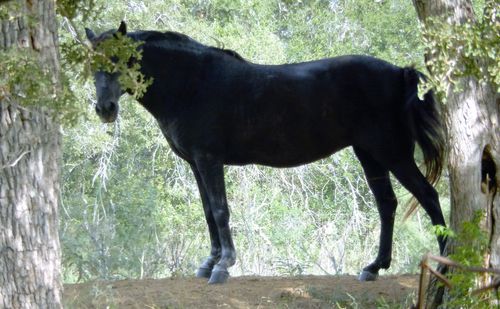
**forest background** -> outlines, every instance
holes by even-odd
[[[169,276],[192,275],[202,258],[208,254],[210,243],[196,184],[188,166],[172,153],[153,118],[130,97],[122,97],[120,118],[114,125],[103,125],[94,114],[95,91],[92,82],[82,74],[83,70],[66,70],[81,109],[80,120],[73,125],[64,127],[62,194],[60,214],[60,236],[62,247],[63,281],[69,283],[97,279],[156,278]],[[233,49],[252,62],[267,64],[304,61],[346,54],[366,54],[375,56],[401,66],[414,65],[424,72],[424,47],[415,10],[410,0],[321,0],[298,1],[268,0],[195,0],[107,1],[97,0],[93,11],[99,13],[84,22],[78,17],[72,21],[60,16],[61,45],[75,40],[76,32],[83,33],[83,25],[99,32],[117,27],[121,20],[126,20],[130,29],[150,29],[181,32],[205,44]],[[229,204],[231,208],[231,225],[238,254],[237,264],[232,268],[232,275],[251,274],[264,275],[335,274],[355,274],[376,256],[380,223],[374,199],[366,184],[361,167],[349,148],[316,163],[291,169],[277,169],[255,166],[225,168]],[[398,184],[395,189],[400,205],[397,213],[392,266],[387,273],[416,273],[422,254],[439,251],[427,216],[420,210],[406,222],[401,219],[409,194]],[[449,214],[449,197],[446,174],[438,187],[445,216]],[[484,1],[474,1],[478,8]]]

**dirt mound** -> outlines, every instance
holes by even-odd
[[[227,284],[221,285],[208,285],[205,280],[194,278],[177,278],[154,280],[127,280],[108,282],[93,282],[82,284],[65,285],[64,302],[67,308],[148,308],[317,308],[362,308],[395,307],[408,308],[416,295],[418,277],[414,275],[400,275],[398,276],[385,276],[374,282],[359,282],[355,276],[314,276],[292,277],[240,277],[230,278]]]

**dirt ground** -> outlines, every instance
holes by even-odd
[[[398,276],[383,276],[374,282],[359,282],[355,276],[314,276],[292,277],[239,277],[231,278],[225,285],[208,285],[205,280],[194,278],[173,278],[153,280],[127,280],[108,282],[93,282],[82,284],[73,284],[65,285],[64,300],[65,308],[225,308],[409,308],[415,299],[418,282],[418,277],[414,275],[400,275]]]

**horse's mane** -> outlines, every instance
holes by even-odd
[[[172,31],[163,32],[155,31],[137,31],[126,34],[135,40],[145,41],[146,46],[154,46],[167,49],[172,48],[173,44],[177,48],[200,52],[203,51],[212,51],[216,53],[219,53],[230,56],[241,61],[247,61],[235,51],[227,49],[209,46],[204,45],[184,34]]]

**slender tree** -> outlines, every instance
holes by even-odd
[[[18,0],[16,1],[0,1],[0,204],[0,308],[62,308],[60,270],[60,248],[58,234],[59,167],[61,147],[60,128],[47,107],[41,107],[40,100],[54,100],[54,97],[46,97],[55,91],[59,82],[59,60],[57,27],[55,17],[55,0]],[[46,95],[42,98],[33,97],[34,93]]]
[[[500,114],[496,67],[498,59],[490,56],[498,53],[498,33],[494,34],[500,23],[498,13],[493,1],[486,1],[485,22],[486,27],[477,27],[478,21],[470,0],[412,0],[425,32],[429,31],[435,34],[425,38],[431,46],[426,56],[429,72],[440,86],[444,99],[443,109],[448,139],[448,168],[450,180],[451,209],[450,216],[450,225],[453,230],[459,230],[463,222],[471,221],[478,210],[485,214],[482,226],[488,237],[489,251],[486,257],[485,266],[500,268],[500,202],[498,191],[500,170]],[[464,37],[473,27],[477,28],[477,39]],[[463,33],[451,31],[444,31],[444,29],[462,29]],[[496,36],[497,43],[490,46],[483,46],[495,41]],[[437,305],[440,301],[438,296],[433,305]],[[440,36],[448,36],[442,43]],[[489,56],[494,63],[488,62]],[[453,253],[453,246],[448,249]]]

